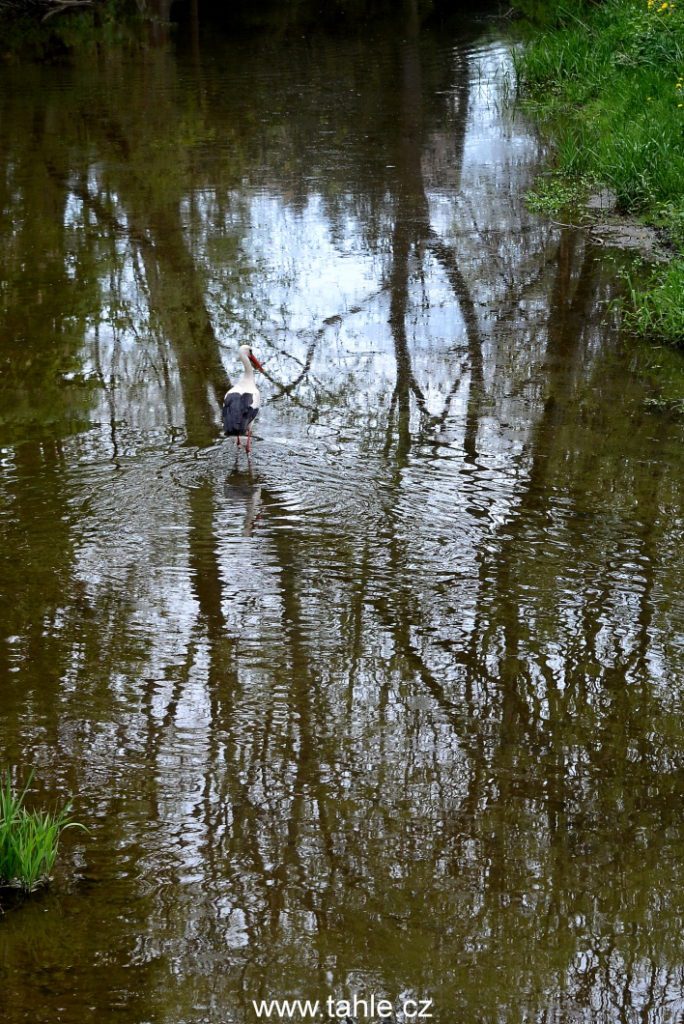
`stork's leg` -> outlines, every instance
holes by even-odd
[[[236,435],[236,445],[238,449],[241,445],[240,444],[240,436],[238,435]]]
[[[251,449],[251,428],[248,428],[247,434],[246,437],[246,449],[247,453],[249,453]]]

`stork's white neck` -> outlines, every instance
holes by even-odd
[[[240,356],[244,369],[244,377],[250,380],[254,380],[254,370],[252,365],[249,360],[247,354],[241,351]]]

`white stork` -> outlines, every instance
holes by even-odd
[[[246,450],[249,454],[251,446],[251,426],[258,413],[260,405],[260,395],[255,383],[254,368],[263,372],[263,367],[253,354],[250,345],[241,345],[239,349],[240,357],[244,367],[244,374],[225,395],[222,410],[224,432],[226,436],[235,436],[239,448],[241,435],[246,438]]]

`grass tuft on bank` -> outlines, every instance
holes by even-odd
[[[617,196],[620,209],[664,228],[672,241],[675,256],[666,270],[656,272],[645,288],[631,290],[634,307],[630,323],[640,334],[684,347],[684,0],[605,0],[601,3],[561,0],[550,0],[543,5],[547,26],[516,57],[519,88],[529,97],[554,138],[558,170],[567,178],[589,179],[607,185]]]
[[[56,860],[61,834],[70,827],[85,828],[71,819],[71,805],[67,804],[61,811],[54,812],[25,809],[24,802],[31,778],[21,792],[14,789],[9,771],[0,778],[0,886],[18,886],[26,892],[31,892],[47,882]]]

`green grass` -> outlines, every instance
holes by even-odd
[[[658,0],[649,7],[648,0],[606,0],[599,4],[550,0],[544,6],[548,23],[555,24],[532,39],[515,58],[519,86],[550,133],[555,143],[557,169],[566,179],[587,178],[606,185],[616,194],[620,210],[666,228],[679,255],[684,258],[684,0],[663,8]],[[667,273],[657,272],[648,287],[630,292],[636,305],[629,324],[641,334],[679,345],[684,344],[684,297],[681,260],[676,260]]]
[[[17,885],[27,892],[31,892],[48,881],[56,859],[61,833],[69,827],[85,828],[71,819],[71,805],[67,804],[60,812],[27,810],[24,803],[31,777],[22,791],[17,791],[13,788],[9,771],[0,781],[0,885]]]
[[[625,324],[639,335],[667,343],[673,343],[684,349],[684,259],[678,258],[654,272],[648,287],[644,288],[630,282],[631,307],[625,312]]]

